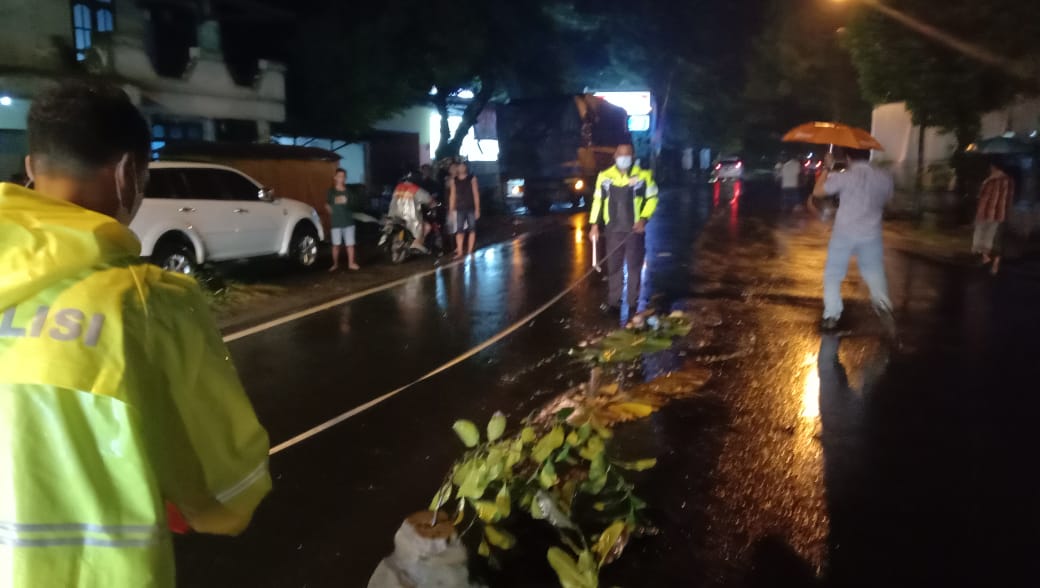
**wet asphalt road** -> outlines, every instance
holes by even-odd
[[[624,558],[604,570],[603,586],[1036,586],[1040,574],[1035,560],[1040,507],[1033,472],[1040,369],[1036,341],[1040,276],[1028,262],[1011,263],[996,281],[965,266],[941,264],[909,253],[889,252],[885,262],[902,332],[899,346],[884,345],[857,278],[846,286],[848,332],[822,338],[816,330],[827,231],[802,214],[779,214],[771,187],[745,185],[734,202],[733,188],[666,191],[648,237],[647,290],[696,313],[697,327],[684,345],[687,357],[667,360],[663,369],[698,370],[711,376],[697,394],[619,431],[619,442],[660,462],[638,481],[660,535],[632,541]],[[476,356],[272,458],[275,487],[246,533],[237,538],[190,536],[176,540],[180,586],[364,586],[373,568],[391,550],[393,533],[407,514],[425,507],[460,448],[449,427],[457,417],[483,421],[497,409],[520,419],[587,375],[559,352],[612,325],[596,311],[606,285],[593,279],[507,339]],[[403,385],[483,341],[531,311],[585,273],[592,252],[577,215],[570,224],[483,250],[470,262],[231,343],[230,349],[255,407],[275,444]],[[551,586],[542,549],[518,556],[494,586]]]

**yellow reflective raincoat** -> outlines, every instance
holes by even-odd
[[[603,171],[598,175],[590,211],[590,224],[597,224],[602,213],[603,222],[609,226],[611,222],[611,212],[618,209],[610,204],[627,206],[630,201],[633,209],[630,216],[627,210],[621,211],[629,225],[640,220],[649,220],[656,210],[659,190],[650,171],[634,165],[627,175],[615,165]]]
[[[255,416],[195,280],[140,262],[138,241],[128,229],[111,218],[12,184],[0,184],[0,588],[174,586],[173,556],[163,501],[175,503],[196,531],[233,534],[242,530],[271,484],[267,468],[268,438]]]

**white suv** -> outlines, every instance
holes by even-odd
[[[275,255],[290,258],[300,266],[307,267],[316,263],[319,242],[323,239],[322,226],[315,209],[301,202],[284,198],[276,198],[253,179],[232,168],[218,165],[180,162],[150,162],[150,177],[140,209],[130,226],[142,243],[142,255],[166,270],[192,274],[198,265],[207,262]]]

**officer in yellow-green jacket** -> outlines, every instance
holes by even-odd
[[[597,179],[590,214],[590,237],[595,240],[600,237],[599,224],[601,218],[605,227],[605,253],[609,253],[607,260],[609,279],[609,296],[604,308],[609,312],[616,313],[620,310],[624,283],[624,270],[627,264],[628,272],[627,305],[633,309],[638,305],[645,252],[645,226],[653,215],[658,201],[658,189],[650,171],[639,168],[633,164],[634,149],[630,143],[617,146],[615,154],[615,165],[600,173]]]
[[[173,554],[164,501],[177,507],[191,527],[204,533],[235,534],[244,529],[271,483],[267,468],[268,436],[258,422],[195,280],[140,262],[138,241],[127,227],[141,202],[150,147],[149,127],[122,90],[99,82],[66,82],[40,96],[29,110],[27,170],[36,190],[0,183],[0,588],[174,587]]]

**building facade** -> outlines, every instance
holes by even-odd
[[[879,105],[874,109],[872,119],[872,133],[885,148],[885,152],[875,153],[875,159],[889,165],[900,184],[909,188],[914,183],[919,149],[920,127],[914,125],[911,112],[907,109],[904,102]],[[1025,137],[1035,138],[1040,130],[1040,99],[1018,99],[1000,110],[985,114],[980,120],[980,138],[992,138],[1009,132]],[[936,128],[927,128],[924,137],[924,163],[926,167],[935,164],[943,164],[949,162],[957,147],[957,141],[953,133],[945,133]]]
[[[221,51],[222,20],[234,9],[237,18],[273,18],[269,8],[251,7],[247,0],[229,1],[226,10],[221,0],[4,0],[0,5],[0,181],[21,170],[25,151],[25,117],[33,96],[64,79],[79,76],[102,76],[122,86],[150,121],[156,149],[168,140],[268,141],[271,124],[285,121],[285,66],[270,61],[241,59],[232,64]]]

